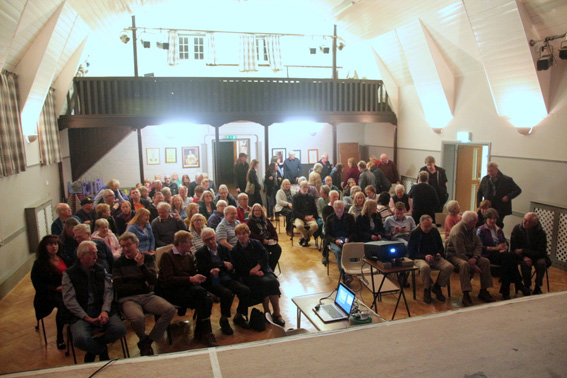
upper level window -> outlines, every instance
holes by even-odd
[[[256,37],[255,39],[256,53],[256,59],[258,64],[269,64],[268,52],[267,43],[265,37]]]
[[[179,35],[179,59],[184,60],[204,60],[204,37],[197,36],[183,35]]]

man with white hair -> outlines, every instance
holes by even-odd
[[[224,211],[224,217],[218,225],[216,231],[219,243],[227,248],[230,252],[236,244],[238,240],[236,236],[235,230],[236,226],[240,223],[237,218],[237,209],[233,206],[227,206]]]
[[[56,213],[58,218],[54,220],[51,226],[51,234],[55,235],[59,235],[63,232],[64,226],[64,222],[66,222],[69,218],[73,217],[79,220],[78,217],[72,215],[72,211],[68,204],[64,203],[59,203],[55,208]]]
[[[497,224],[500,228],[504,228],[503,220],[505,216],[512,214],[512,200],[521,194],[522,190],[514,181],[511,177],[505,175],[499,170],[497,162],[489,162],[487,165],[487,175],[482,178],[477,193],[477,206],[479,206],[482,200],[489,200],[491,203],[493,208],[498,211],[499,217]]]
[[[77,250],[77,262],[63,273],[62,282],[62,290],[63,302],[73,317],[70,323],[74,345],[78,348],[87,352],[84,358],[84,362],[93,362],[98,354],[100,360],[109,360],[107,344],[115,341],[126,335],[126,329],[118,315],[116,307],[113,302],[114,296],[111,277],[103,267],[97,263],[97,245],[91,241],[82,241]],[[102,336],[92,336],[103,331]]]
[[[89,225],[85,224],[78,224],[73,229],[73,234],[74,238],[79,245],[84,241],[93,241],[97,249],[97,256],[98,264],[102,265],[105,270],[110,273],[112,272],[114,257],[110,248],[105,241],[101,240],[91,240],[91,230]]]
[[[481,241],[475,231],[475,227],[478,220],[477,214],[472,211],[466,211],[463,215],[461,221],[451,229],[446,245],[447,260],[454,265],[459,274],[463,298],[462,302],[465,307],[473,305],[470,295],[472,288],[471,280],[476,272],[480,274],[481,289],[478,298],[486,302],[495,302],[487,289],[493,287],[493,282],[490,270],[490,261],[481,255],[483,246]]]
[[[158,217],[151,222],[152,231],[154,235],[155,239],[156,248],[172,244],[174,239],[174,234],[178,231],[183,230],[187,230],[185,223],[180,219],[173,217],[170,211],[171,207],[168,203],[162,202],[157,205]]]
[[[240,193],[237,197],[238,204],[237,211],[237,219],[238,219],[240,223],[244,223],[248,218],[249,215],[251,211],[251,209],[249,205],[249,196],[245,193]]]
[[[171,181],[171,176],[169,175],[165,175],[164,177],[164,181],[163,186],[169,188],[172,196],[178,194],[178,187],[177,183]]]
[[[354,241],[356,237],[356,226],[355,219],[353,215],[345,212],[345,206],[342,200],[336,200],[333,204],[334,213],[328,216],[325,222],[325,242],[328,243],[330,250],[334,253],[340,271],[341,277],[347,285],[352,281],[352,277],[348,276],[345,276],[341,262],[343,246],[347,243]]]
[[[380,161],[378,167],[384,174],[388,180],[392,184],[400,184],[400,176],[397,168],[395,163],[388,158],[387,154],[384,153],[380,155]]]

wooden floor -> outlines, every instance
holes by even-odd
[[[32,302],[35,294],[28,274],[7,296],[0,301],[0,373],[5,373],[68,365],[73,364],[73,359],[62,351],[57,350],[55,341],[55,312],[45,319],[48,342],[45,346],[42,334],[35,330],[35,317]],[[291,300],[293,296],[329,291],[336,287],[338,278],[337,266],[332,255],[329,277],[321,261],[321,254],[313,245],[305,248],[299,246],[297,236],[293,247],[283,231],[280,236],[283,253],[280,261],[281,273],[277,272],[282,290],[281,305],[287,328],[296,326],[296,309]],[[444,304],[434,300],[429,306],[422,301],[423,290],[420,279],[417,277],[417,300],[412,300],[412,289],[405,289],[412,316],[422,315],[453,310],[461,307],[461,292],[457,275],[453,274],[451,279],[452,295]],[[191,339],[192,331],[191,323],[186,320],[191,318],[192,311],[188,311],[186,319],[176,317],[173,335],[173,345],[169,346],[165,338],[154,348],[158,354],[203,348]],[[231,336],[222,335],[218,323],[220,312],[218,305],[214,305],[212,319],[214,332],[220,345],[229,345],[271,338],[273,331],[269,328],[264,332],[260,333],[235,327],[235,334]],[[549,273],[551,292],[567,291],[567,272],[551,267]],[[378,307],[379,314],[389,320],[395,306],[395,297],[386,295]],[[127,339],[131,357],[138,356],[137,338],[130,328]],[[110,350],[111,358],[122,357],[120,343],[115,343]],[[364,288],[357,295],[361,296],[366,304],[370,304],[371,294]],[[492,293],[497,300],[502,300],[498,294],[499,280],[495,277]],[[408,317],[401,305],[396,315],[396,320]],[[304,317],[301,326],[315,333],[316,331]],[[474,279],[473,295],[478,293],[478,279]],[[82,361],[84,354],[77,350],[78,362]],[[152,319],[148,318],[147,322],[148,330],[152,325]],[[481,304],[474,295],[474,304]],[[359,286],[357,281],[354,286]]]

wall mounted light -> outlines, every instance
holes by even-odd
[[[169,50],[169,43],[163,42],[164,43],[160,42],[157,42],[156,44],[158,48],[165,50]]]
[[[122,32],[122,34],[120,36],[120,40],[125,44],[126,44],[130,41],[130,37],[124,32]]]

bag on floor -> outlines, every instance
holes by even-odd
[[[265,321],[265,317],[263,313],[259,310],[255,308],[253,308],[250,315],[250,319],[249,323],[251,328],[259,332],[265,331],[266,329]]]

